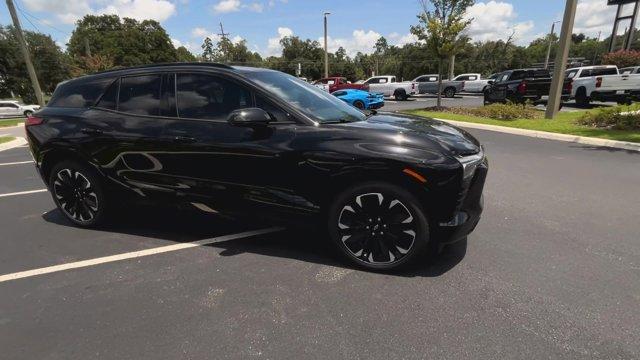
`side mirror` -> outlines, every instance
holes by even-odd
[[[494,80],[490,80],[486,83],[490,85],[494,84]]]
[[[232,125],[236,126],[247,127],[251,127],[266,126],[273,120],[269,114],[262,109],[258,108],[246,108],[232,111],[227,118],[227,122]]]

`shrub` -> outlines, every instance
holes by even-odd
[[[462,115],[469,115],[483,117],[500,120],[531,119],[540,118],[542,117],[542,112],[527,104],[517,104],[511,103],[503,104],[498,103],[476,108],[452,108],[430,109],[426,109],[428,110],[449,112]]]
[[[621,50],[620,51],[609,53],[603,56],[603,64],[611,65],[615,65],[621,68],[640,65],[640,51],[628,50],[629,51]]]
[[[582,116],[577,121],[578,124],[599,128],[603,128],[621,130],[640,130],[640,106],[636,105],[629,106],[619,106],[601,109],[594,112],[588,112]]]

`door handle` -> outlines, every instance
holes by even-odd
[[[196,139],[192,137],[182,136],[175,136],[173,140],[177,143],[192,143],[197,141]]]
[[[81,129],[81,132],[85,134],[95,136],[100,135],[104,132],[103,131],[98,129],[92,128],[85,128]]]

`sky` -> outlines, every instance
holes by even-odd
[[[248,47],[264,56],[280,55],[279,39],[293,35],[321,41],[323,34],[323,12],[329,11],[329,50],[334,51],[341,45],[352,57],[356,52],[370,53],[375,42],[381,36],[385,36],[390,44],[399,45],[415,41],[409,30],[411,25],[415,25],[420,8],[418,0],[172,0],[15,0],[23,28],[50,34],[63,49],[73,30],[75,21],[87,14],[112,14],[139,19],[155,19],[161,23],[176,46],[185,46],[195,54],[200,53],[203,39],[208,36],[215,40],[220,30],[220,21],[233,41],[246,40]],[[549,32],[552,23],[562,19],[565,1],[560,0],[476,0],[475,5],[468,10],[467,16],[474,19],[467,32],[474,41],[505,39],[513,33],[515,42],[522,45]],[[605,5],[607,0],[579,0],[574,32],[581,32],[596,38],[601,30],[603,38],[610,35],[616,8]],[[12,22],[5,7],[0,13],[0,24],[7,25]]]

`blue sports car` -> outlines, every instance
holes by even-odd
[[[384,98],[382,94],[376,94],[367,92],[362,90],[354,89],[345,89],[343,90],[339,90],[332,93],[333,95],[357,108],[362,110],[369,109],[378,109],[384,106]]]

